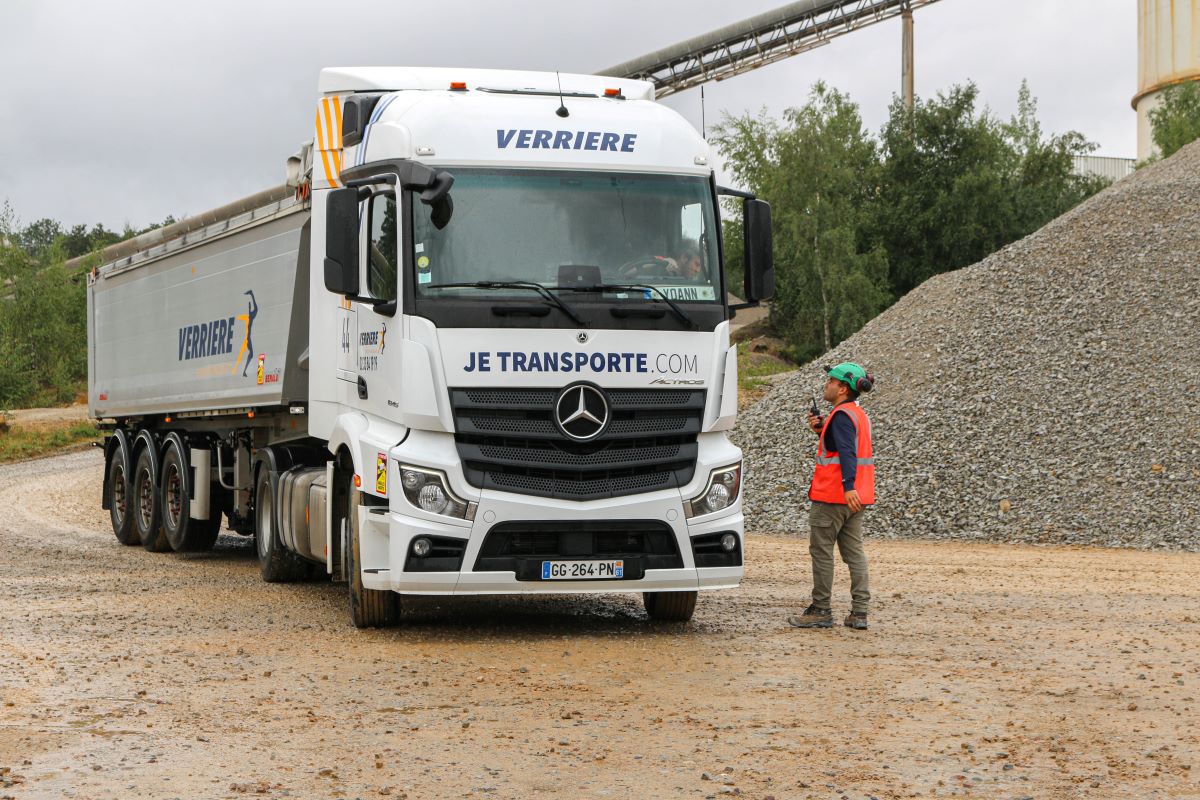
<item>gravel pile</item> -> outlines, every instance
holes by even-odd
[[[876,376],[877,389],[861,399],[873,422],[879,499],[868,520],[869,534],[889,538],[909,537],[1200,550],[1200,410],[1195,402],[1200,379],[1200,142],[1117,183],[1036,232],[972,266],[930,279],[820,360],[820,364],[857,360]],[[747,530],[806,533],[807,486],[812,475],[815,439],[803,422],[813,393],[825,379],[815,362],[780,379],[771,393],[741,416],[734,437],[747,453]]]

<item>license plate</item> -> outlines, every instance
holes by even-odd
[[[624,567],[623,560],[609,560],[607,561],[543,561],[541,576],[543,580],[584,580],[607,579],[622,579]]]

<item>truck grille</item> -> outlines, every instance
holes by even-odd
[[[616,389],[606,391],[610,404],[611,421],[603,435],[585,443],[572,441],[558,430],[553,417],[559,389],[452,389],[450,393],[456,425],[456,442],[467,480],[473,487],[582,501],[681,487],[693,478],[697,454],[697,437],[703,420],[705,389],[640,390]]]
[[[488,531],[477,557],[474,571],[513,571],[519,580],[539,580],[541,573],[541,561],[549,559],[577,560],[622,559],[625,563],[625,579],[641,579],[647,569],[675,569],[684,567],[672,528],[660,521],[644,520],[597,520],[566,523],[559,521],[536,521],[499,523]]]

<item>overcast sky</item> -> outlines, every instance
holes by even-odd
[[[311,135],[318,70],[324,66],[369,65],[461,66],[593,72],[783,4],[778,0],[608,0],[602,2],[440,0],[434,3],[358,0],[319,4],[306,0],[205,0],[193,4],[152,0],[0,0],[0,203],[9,199],[22,223],[49,216],[68,224],[101,222],[111,228],[146,225],[167,216],[193,214],[282,182],[286,157]],[[924,97],[970,79],[979,86],[984,103],[1004,119],[1013,113],[1020,80],[1029,79],[1045,131],[1079,130],[1109,156],[1134,157],[1137,122],[1129,102],[1136,89],[1136,0],[941,0],[915,12],[916,92]],[[773,114],[802,102],[817,79],[850,93],[872,131],[878,129],[899,83],[901,24],[895,19],[854,32],[816,50],[705,88],[708,121],[765,107]],[[699,89],[664,100],[700,127]]]

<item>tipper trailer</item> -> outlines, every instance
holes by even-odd
[[[736,350],[731,346],[718,197],[731,194],[743,200],[745,292],[750,303],[771,297],[774,282],[768,204],[716,185],[706,142],[676,112],[655,103],[649,82],[555,73],[371,67],[322,70],[314,140],[289,160],[287,185],[107,249],[88,279],[89,412],[109,423],[102,502],[119,542],[155,551],[211,549],[222,526],[255,539],[263,579],[286,582],[324,573],[348,584],[352,622],[361,628],[395,624],[403,594],[640,592],[651,618],[689,620],[700,590],[736,587],[743,575],[742,452],[727,439],[737,411]]]

